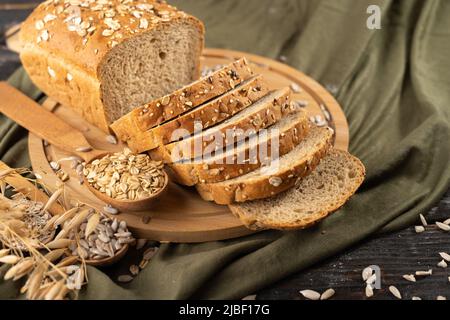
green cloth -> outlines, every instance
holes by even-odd
[[[367,169],[367,179],[359,191],[345,207],[315,227],[303,231],[287,232],[269,231],[238,239],[191,245],[185,244],[163,244],[158,254],[133,282],[123,287],[116,285],[103,271],[89,268],[89,284],[80,297],[91,299],[241,298],[333,255],[377,232],[386,232],[403,228],[417,221],[419,213],[424,213],[440,199],[449,186],[450,170],[449,162],[450,152],[450,59],[450,2],[446,0],[400,0],[396,1],[366,0],[293,1],[285,0],[179,0],[171,2],[205,21],[207,33],[207,46],[235,49],[274,58],[285,55],[288,63],[310,75],[332,91],[344,109],[350,125],[350,151],[363,161]],[[25,132],[2,117],[0,121],[0,157],[12,166],[28,165]],[[377,3],[382,10],[382,30],[370,30],[366,27],[367,7]],[[0,282],[0,297],[13,297],[17,287],[8,282]],[[20,70],[12,82],[26,91],[31,88]]]

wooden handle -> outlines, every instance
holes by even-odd
[[[0,82],[0,111],[8,117],[39,137],[47,141],[51,144],[65,151],[78,156],[88,162],[92,159],[105,153],[104,151],[94,150],[81,132],[72,127],[19,91],[5,82]],[[92,151],[86,151],[90,148]]]
[[[45,203],[50,199],[44,192],[39,189],[32,183],[28,180],[15,172],[11,172],[6,176],[3,179],[6,183],[12,186],[18,192],[22,193],[24,196],[33,201]],[[56,215],[64,213],[65,209],[55,202],[55,203],[51,205],[48,211],[53,215]],[[10,170],[11,168],[1,161],[0,162],[0,171]]]

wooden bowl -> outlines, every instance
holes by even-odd
[[[124,256],[127,252],[129,248],[129,244],[125,244],[120,250],[116,252],[116,254],[112,257],[107,257],[102,259],[94,260],[85,260],[86,264],[89,265],[97,267],[108,266],[109,266],[117,262],[124,257]]]
[[[97,190],[89,183],[84,175],[83,176],[84,182],[87,186],[90,191],[98,198],[104,202],[119,210],[123,212],[134,211],[142,211],[151,208],[161,196],[165,194],[168,188],[169,180],[168,174],[164,170],[165,183],[161,189],[150,197],[138,200],[120,200],[114,199],[101,192]]]

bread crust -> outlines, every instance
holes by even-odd
[[[202,36],[198,50],[199,54],[203,47],[204,26],[199,20],[182,12],[171,6],[157,1],[132,1],[126,5],[120,4],[118,0],[113,0],[115,12],[104,9],[95,10],[96,3],[91,3],[85,7],[72,5],[67,1],[54,1],[50,0],[40,4],[25,21],[21,28],[20,36],[23,47],[21,54],[21,60],[32,81],[50,97],[65,105],[72,107],[90,122],[106,132],[110,131],[108,125],[110,121],[102,102],[100,69],[110,53],[127,40],[147,32],[157,30],[177,21],[185,21],[196,27]],[[112,34],[107,36],[103,34],[104,30],[113,30],[104,22],[113,23],[107,20],[113,14],[113,20],[120,25]],[[147,9],[141,10],[140,19],[133,17],[131,7],[139,4]],[[194,77],[200,75],[200,60],[197,59]],[[80,20],[67,20],[69,15],[77,13]],[[141,19],[147,20],[148,28],[140,28]],[[153,10],[148,10],[149,6],[153,6]],[[70,32],[69,28],[78,29]]]
[[[183,114],[172,120],[146,131],[142,131],[134,125],[134,121],[130,115],[125,116],[111,125],[111,128],[119,139],[126,142],[129,148],[134,152],[139,153],[150,150],[173,141],[172,136],[175,130],[182,129],[191,134],[194,132],[194,124],[199,121],[202,125],[204,130],[231,117],[244,109],[261,98],[269,92],[269,87],[260,75],[249,80],[245,83],[233,90],[228,92],[221,96],[196,108],[185,114]]]
[[[250,229],[256,231],[269,229],[288,230],[295,230],[308,228],[318,223],[333,213],[339,210],[349,199],[353,195],[363,182],[366,174],[364,165],[362,163],[359,159],[347,153],[346,156],[348,160],[355,163],[355,168],[359,168],[359,175],[357,180],[347,194],[330,203],[320,211],[313,215],[309,215],[307,218],[289,223],[283,222],[271,222],[255,219],[245,207],[239,204],[233,204],[229,205],[231,212],[242,221],[245,226]],[[347,152],[343,151],[337,150],[333,150],[329,153],[339,153],[343,154]]]
[[[240,119],[236,122],[223,123],[218,129],[210,131],[206,136],[206,131],[199,135],[187,139],[161,146],[149,152],[153,159],[162,160],[166,163],[173,163],[174,157],[171,156],[176,152],[176,160],[185,159],[190,156],[199,155],[205,155],[209,148],[218,148],[219,146],[215,144],[214,140],[211,141],[207,138],[214,138],[213,132],[225,137],[227,130],[238,129],[245,131],[253,130],[255,132],[268,127],[280,120],[284,116],[298,110],[289,104],[291,92],[289,88],[284,88],[277,91],[277,98],[265,102],[266,106],[252,114]],[[197,140],[200,147],[198,151],[194,148]],[[189,152],[189,155],[184,154],[186,150]],[[229,143],[223,142],[224,147]]]
[[[231,163],[227,163],[226,153],[219,159],[222,161],[213,162],[206,159],[201,162],[183,163],[178,163],[168,164],[172,171],[176,182],[188,186],[192,186],[199,183],[216,183],[237,177],[248,173],[261,167],[265,160],[260,158],[259,154],[254,161],[248,161],[241,164]],[[309,131],[309,121],[305,112],[299,112],[299,115],[289,127],[278,135],[278,156],[282,156],[288,153],[292,150],[305,138]],[[256,146],[247,146],[240,158],[246,160],[251,158],[250,149]],[[267,141],[267,156],[271,158],[271,149],[272,139],[269,137]],[[237,158],[236,151],[233,155]]]
[[[321,142],[316,151],[311,158],[305,159],[300,159],[297,163],[293,163],[289,169],[280,169],[276,174],[268,176],[260,176],[259,178],[244,182],[225,181],[221,183],[201,184],[196,185],[197,190],[203,199],[209,201],[213,201],[218,204],[227,205],[238,202],[243,202],[260,199],[268,198],[276,195],[293,187],[299,179],[306,176],[314,170],[321,160],[331,148],[332,138],[333,134],[330,129],[326,138]],[[271,183],[271,179],[275,177],[281,179],[281,183],[277,184]]]

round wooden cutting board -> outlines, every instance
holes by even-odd
[[[227,206],[220,206],[202,200],[193,188],[182,187],[172,183],[169,192],[161,199],[157,205],[146,212],[135,213],[124,212],[116,217],[125,221],[136,237],[160,241],[186,243],[214,241],[244,236],[254,232],[245,228],[236,217],[232,215]],[[254,71],[262,74],[273,89],[289,86],[295,88],[298,84],[302,90],[293,94],[293,100],[303,100],[308,102],[307,109],[311,116],[319,115],[324,119],[329,119],[329,126],[336,130],[335,147],[346,151],[348,147],[348,127],[346,119],[340,107],[333,97],[321,86],[316,82],[302,73],[281,63],[265,58],[245,53],[218,49],[206,49],[202,61],[203,67],[211,67],[223,64],[227,64],[243,56],[247,57]],[[30,133],[29,142],[30,157],[34,171],[42,176],[42,181],[51,190],[56,184],[59,179],[49,165],[49,161],[62,159],[71,156],[52,146],[45,146],[43,141]],[[76,114],[68,108],[47,99],[44,105],[69,124],[83,131],[91,144],[96,148],[113,151],[120,150],[124,145],[112,145],[106,142],[106,136],[101,131],[87,123]],[[106,205],[91,194],[85,186],[79,184],[79,180],[74,170],[70,168],[70,161],[61,161],[61,166],[64,171],[70,173],[71,179],[66,182],[65,193],[65,201],[77,200],[101,210]]]

